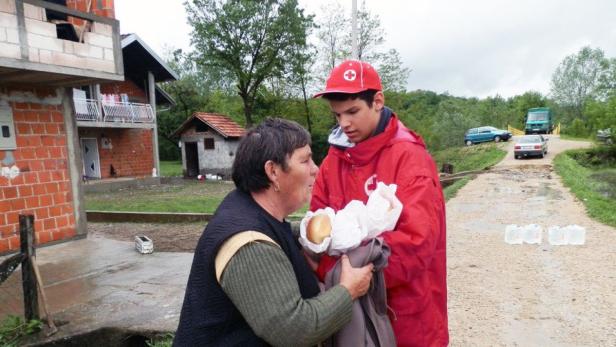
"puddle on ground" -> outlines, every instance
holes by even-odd
[[[609,199],[616,200],[616,170],[607,170],[602,172],[592,174],[590,177],[592,179],[598,183],[594,189],[605,198]]]
[[[497,173],[503,176],[507,179],[512,180],[518,182],[523,182],[532,178],[536,178],[553,179],[553,169],[549,166],[524,166],[519,168],[513,169],[504,169],[494,170],[493,172]]]
[[[545,199],[550,200],[563,200],[562,192],[551,187],[551,184],[547,183],[540,183],[540,184],[536,192],[536,196],[539,197],[545,197]]]

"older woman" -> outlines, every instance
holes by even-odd
[[[240,143],[233,166],[232,176],[236,187],[223,201],[205,230],[197,246],[187,286],[179,325],[174,342],[174,346],[257,346],[268,345],[291,346],[310,346],[322,341],[346,324],[351,319],[352,301],[367,292],[371,278],[372,264],[362,268],[351,268],[347,258],[344,262],[340,284],[320,294],[317,280],[306,261],[297,240],[293,238],[290,226],[285,218],[308,202],[318,169],[312,159],[309,133],[296,123],[281,119],[268,119],[247,133]]]

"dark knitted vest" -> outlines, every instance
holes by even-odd
[[[224,292],[215,277],[215,256],[225,240],[239,232],[252,230],[262,232],[274,240],[283,250],[291,262],[297,279],[302,297],[306,299],[318,295],[319,290],[316,278],[304,259],[298,242],[292,235],[289,223],[279,222],[258,205],[249,194],[236,190],[227,195],[206,227],[197,245],[187,286],[178,329],[174,341],[174,346],[264,346],[268,344],[255,335],[240,313]]]

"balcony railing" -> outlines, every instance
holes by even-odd
[[[74,99],[76,119],[79,121],[102,122],[121,123],[154,123],[154,114],[150,104],[145,104],[125,102],[119,102],[101,101],[90,99]]]

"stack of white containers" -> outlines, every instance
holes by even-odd
[[[524,226],[519,226],[514,224],[512,225],[507,225],[505,233],[505,242],[509,244],[520,244],[524,243],[531,244],[540,244],[542,241],[542,227],[536,224],[531,224]]]
[[[578,225],[569,225],[564,227],[556,226],[550,226],[548,229],[548,240],[551,245],[581,245],[585,244],[586,229]],[[542,227],[536,224],[532,224],[521,226],[512,224],[506,226],[505,233],[505,242],[508,244],[521,244],[525,243],[530,244],[541,244],[543,231]]]
[[[558,226],[552,226],[548,228],[548,240],[551,245],[582,245],[585,243],[585,239],[586,229],[578,225],[569,225],[562,228]]]

